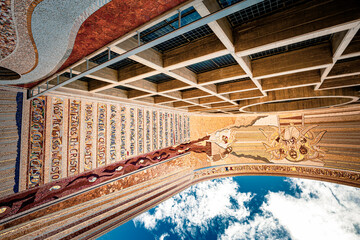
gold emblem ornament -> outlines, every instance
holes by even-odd
[[[264,136],[266,137],[267,141],[263,143],[267,152],[271,154],[270,160],[281,160],[286,159],[293,162],[296,162],[308,160],[317,160],[323,158],[325,151],[321,149],[317,146],[323,136],[326,132],[326,130],[322,131],[316,135],[314,133],[312,130],[318,126],[314,125],[306,127],[294,126],[296,125],[292,124],[286,128],[281,131],[277,128],[273,128],[274,130],[271,134],[267,134],[263,129],[260,129]]]

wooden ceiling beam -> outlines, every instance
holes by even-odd
[[[146,97],[137,98],[138,101],[149,103],[154,104],[155,101],[153,96],[144,96]]]
[[[172,70],[187,66],[207,60],[228,54],[227,50],[220,40],[214,35],[210,35],[206,37],[196,41],[190,43],[186,45],[167,52],[163,54],[164,67],[168,70]]]
[[[220,41],[213,36],[209,36],[212,40],[213,46],[217,46],[217,48],[212,47],[210,51],[219,50],[218,52],[208,54],[210,49],[205,49],[205,53],[197,50],[195,56],[191,58],[192,63],[187,62],[186,64],[178,64],[175,66],[167,66],[167,61],[171,63],[174,58],[177,62],[180,58],[186,62],[188,51],[183,49],[184,55],[179,56],[175,53],[175,57],[169,52],[163,55],[159,53],[154,53],[152,48],[132,57],[132,59],[157,70],[189,85],[190,86],[184,86],[184,84],[179,84],[180,86],[172,89],[166,88],[164,92],[169,92],[174,90],[185,89],[191,87],[196,87],[201,90],[209,93],[233,104],[236,104],[228,99],[216,93],[216,87],[214,90],[197,85],[197,76],[188,69],[183,67],[193,63],[202,61],[219,56],[224,55],[226,51],[222,51],[223,47]],[[216,32],[221,32],[225,34],[232,34],[232,30],[226,19],[219,19],[220,24],[219,27],[217,21],[211,24],[212,26],[216,28]],[[137,45],[136,41],[132,40],[128,40],[125,42],[117,45],[115,50],[120,54],[128,50],[135,48]],[[196,49],[199,45],[198,40],[184,47],[190,46]],[[170,84],[163,84],[158,90],[159,93],[162,86],[170,87]],[[208,4],[215,6],[217,3],[208,1],[210,2]],[[199,0],[195,5],[202,5]],[[179,50],[175,49],[173,53]],[[226,28],[225,32],[222,30]],[[233,45],[231,40],[230,44]]]
[[[324,101],[327,101],[326,97],[331,96],[331,98],[338,96],[354,96],[354,99],[350,101],[356,100],[357,92],[352,89],[333,89],[318,91],[314,91],[314,88],[312,86],[308,86],[308,87],[285,89],[276,91],[268,92],[268,95],[265,97],[240,101],[239,105],[240,109],[244,109],[247,106],[252,105],[256,105],[266,103],[289,101],[303,100],[317,98],[324,98]],[[278,111],[286,111],[285,107],[284,109]],[[281,105],[286,107],[286,103]]]
[[[170,71],[164,68],[163,67],[162,54],[159,53],[152,49],[149,49],[141,53],[131,57],[133,60],[145,65],[146,66],[138,67],[141,73],[143,72],[150,75],[156,75],[153,73],[163,73],[167,75],[176,79],[176,80],[171,81],[160,84],[157,85],[156,92],[153,85],[151,89],[141,86],[128,83],[127,85],[130,85],[138,90],[144,90],[149,91],[150,89],[152,93],[156,93],[162,96],[167,97],[173,98],[172,101],[176,100],[182,99],[180,92],[173,92],[176,91],[192,87],[197,83],[197,75],[186,68],[181,68]],[[114,49],[120,54],[137,46],[135,41],[129,40],[125,42],[120,44],[119,43]],[[139,78],[138,73],[134,72],[133,71],[134,75],[127,79],[123,79],[119,77],[120,85],[130,81],[131,82]],[[147,68],[154,69],[159,72],[152,72]],[[145,77],[143,74],[139,76]],[[119,76],[122,74],[119,72]],[[183,100],[186,102],[188,100]],[[129,76],[124,74],[122,75]],[[150,73],[146,71],[150,71]]]
[[[118,81],[118,71],[107,67],[104,68],[89,75],[86,76],[88,77],[97,80],[106,82],[111,83],[117,83]],[[88,63],[83,63],[74,68],[72,71],[75,74],[79,74],[87,70],[87,64],[89,68],[89,69],[94,67],[99,65],[95,63],[89,61]],[[70,72],[70,71],[71,70],[67,71]]]
[[[146,66],[150,67],[159,71],[163,68],[163,65],[162,54],[151,48],[144,51],[130,57],[129,58],[133,60]],[[139,46],[138,45],[137,40],[131,38],[127,40],[118,44],[114,47],[111,49],[115,52],[119,54],[122,54],[135,48]]]
[[[195,105],[188,102],[179,101],[177,102],[173,102],[173,106],[176,108],[186,107],[190,106],[194,106]]]
[[[230,95],[230,99],[233,100],[239,100],[250,99],[263,97],[262,93],[257,89],[255,90],[254,90],[243,92],[231,93]]]
[[[254,81],[248,80],[243,80],[243,81],[228,83],[220,84],[217,86],[217,90],[219,94],[228,93],[240,92],[258,89],[253,82]]]
[[[232,28],[226,18],[224,18],[217,21],[215,21],[209,24],[208,25],[223,44],[227,48],[228,52],[235,60],[239,65],[244,72],[244,74],[251,79],[256,87],[261,91],[264,96],[267,94],[262,90],[261,85],[257,79],[253,79],[251,62],[249,56],[239,56],[235,54],[235,48],[233,42],[233,33]],[[205,0],[198,4],[194,5],[195,8],[199,13],[202,17],[206,16],[217,11],[221,9],[217,1],[211,0]]]
[[[62,87],[64,88],[75,89],[83,91],[88,91],[89,87],[89,83],[84,81],[77,80],[77,81],[72,82]],[[54,79],[49,81],[49,87],[54,86],[56,84],[57,80],[56,78]],[[60,83],[65,81],[69,79],[69,78],[62,76],[60,76],[59,81]]]
[[[343,53],[339,58],[339,59],[343,59],[348,58],[360,56],[360,32],[358,31],[357,33],[351,41]]]
[[[326,67],[332,63],[332,55],[330,45],[329,43],[322,44],[284,53],[262,58],[252,61],[253,71],[254,76],[258,79],[266,78],[283,75],[315,69],[318,69]]]
[[[360,74],[357,75],[344,77],[329,79],[325,79],[321,86],[319,90],[331,89],[358,86],[360,85]]]
[[[178,101],[176,100],[175,99],[163,96],[154,96],[154,101],[157,105],[158,104],[164,103]]]
[[[208,109],[210,109],[205,107],[199,106],[191,106],[193,107],[189,107],[187,108],[189,112],[199,111]]]
[[[142,64],[137,63],[132,65],[131,65],[119,70],[118,75],[119,75],[118,78],[119,82],[123,83],[127,83],[138,80],[155,75],[160,73],[159,71],[155,70],[154,69],[147,66],[142,65]]]
[[[129,90],[128,93],[128,98],[130,99],[134,99],[146,97],[151,96],[154,94],[152,93],[146,92],[138,90],[134,90],[136,89],[132,90]]]
[[[206,104],[215,103],[224,102],[224,100],[220,98],[213,96],[209,97],[200,98],[198,99],[200,104]]]
[[[153,83],[143,79],[139,79],[141,80],[134,81],[127,84],[125,85],[131,88],[136,89],[141,91],[145,90],[152,93],[156,94],[157,92],[157,84]]]
[[[88,83],[88,91],[91,93],[99,92],[101,90],[109,89],[112,84],[106,82],[95,80],[93,80]]]
[[[360,59],[356,59],[352,61],[351,61],[336,63],[332,69],[329,74],[326,78],[327,79],[335,78],[340,77],[344,77],[349,76],[356,75],[360,74]]]
[[[128,98],[128,91],[120,89],[115,88],[112,88],[104,90],[96,93],[101,94],[110,95],[112,96],[124,98]]]
[[[222,103],[219,103],[211,104],[211,109],[222,109],[230,107],[230,108],[234,108],[234,105],[230,104],[226,102]]]
[[[203,91],[199,89],[192,89],[194,90],[190,90],[182,92],[182,99],[190,99],[197,98],[205,96],[207,96],[211,95],[210,93]]]
[[[232,28],[226,18],[223,18],[216,21],[209,23],[208,25],[223,44],[226,48],[233,52],[234,50],[232,31]],[[221,8],[218,3],[217,1],[211,0],[202,0],[204,1],[198,3],[194,5],[194,7],[199,14],[203,17],[215,12],[221,10]]]
[[[126,67],[118,71],[118,82],[107,85],[102,85],[101,87],[97,88],[93,88],[91,92],[95,92],[100,91],[117,86],[143,79],[144,78],[149,77],[155,75],[159,73],[160,72],[149,67],[137,63]]]
[[[160,92],[164,93],[173,91],[177,90],[182,90],[188,88],[192,87],[191,86],[181,81],[175,79],[170,81],[157,84],[157,91]]]
[[[236,53],[240,56],[245,56],[271,49],[334,33],[346,30],[356,26],[360,18],[360,6],[356,0],[348,0],[345,5],[342,1],[319,0],[315,2],[313,1],[299,5],[284,11],[259,19],[248,24],[245,24],[234,30],[235,47]]]
[[[198,74],[198,84],[201,85],[211,84],[218,83],[226,81],[234,80],[247,77],[247,75],[243,69],[238,65],[234,65],[226,67]]]
[[[331,40],[332,44],[333,56],[333,63],[322,71],[321,79],[321,83],[320,83],[315,87],[315,91],[319,89],[322,83],[327,77],[329,75],[335,64],[345,50],[356,34],[360,27],[360,22],[358,22],[358,23],[354,28],[334,34]]]
[[[298,87],[302,87],[306,86],[315,85],[321,82],[320,77],[320,70],[313,70],[311,71],[301,72],[297,73],[279,76],[263,79],[261,81],[262,86],[264,91],[272,91],[282,89]]]
[[[171,84],[165,84],[159,85],[158,91],[157,89],[158,94],[170,92],[177,90],[184,89],[192,87],[197,87],[197,78],[196,74],[190,71],[189,69],[182,67],[175,69],[171,70],[163,68],[163,61],[162,63],[163,56],[159,53],[154,53],[154,49],[149,49],[139,54],[130,58],[149,67],[157,70],[169,76],[174,78],[179,81],[184,82],[180,84],[171,88]],[[136,42],[129,40],[123,44],[119,44],[116,46],[118,53],[122,54],[121,53],[132,48],[136,47]],[[216,95],[216,93],[212,92],[205,88],[199,87],[203,91]],[[122,79],[119,76],[119,81],[122,81]],[[174,83],[180,83],[178,82],[171,82]],[[124,80],[123,81],[130,81],[128,80]],[[133,78],[129,80],[133,80]]]

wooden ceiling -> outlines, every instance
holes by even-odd
[[[357,88],[360,84],[360,35],[358,31],[360,24],[360,6],[357,1],[322,0],[318,1],[299,1],[286,8],[259,16],[254,20],[235,26],[230,23],[228,17],[208,24],[213,33],[186,44],[179,44],[172,49],[162,52],[155,49],[149,49],[130,57],[132,63],[118,69],[107,67],[89,75],[84,80],[76,80],[55,91],[67,92],[100,97],[111,96],[117,99],[125,99],[134,100],[140,103],[147,103],[195,112],[240,114],[240,110],[254,112],[265,112],[315,108],[355,102],[359,93]],[[88,56],[88,60],[105,51],[108,46],[113,53],[121,54],[138,46],[137,40],[128,35]],[[222,9],[216,0],[190,1],[185,7],[193,6],[202,17]],[[215,61],[223,56],[222,60],[231,59],[232,63],[200,71],[194,70],[198,63],[206,64],[208,60]],[[73,74],[78,74],[98,64],[84,59],[71,66]],[[156,21],[150,22],[141,29],[146,29],[177,13],[175,9]],[[64,70],[59,82],[66,81],[69,77],[70,68]],[[50,85],[56,85],[58,81],[55,75],[48,79]],[[44,83],[40,88],[45,88]],[[281,102],[278,106],[276,102]]]

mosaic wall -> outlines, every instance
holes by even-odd
[[[189,130],[186,121],[189,117],[181,113],[158,111],[154,109],[134,106],[125,104],[119,104],[90,101],[56,96],[52,97],[48,96],[31,101],[30,113],[29,150],[27,158],[28,163],[27,170],[26,188],[33,188],[49,182],[88,171],[146,153],[160,149],[189,140],[189,136],[186,136]]]

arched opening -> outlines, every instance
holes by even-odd
[[[337,237],[350,236],[355,239],[359,236],[357,227],[360,223],[356,216],[360,210],[360,206],[356,203],[360,193],[359,189],[332,183],[296,178],[269,176],[237,176],[233,177],[218,178],[197,183],[161,203],[101,237],[98,239],[113,239],[127,236],[130,232],[132,238],[153,239],[282,239],[307,239],[328,237],[336,239]],[[352,214],[347,212],[346,208],[352,208]]]

